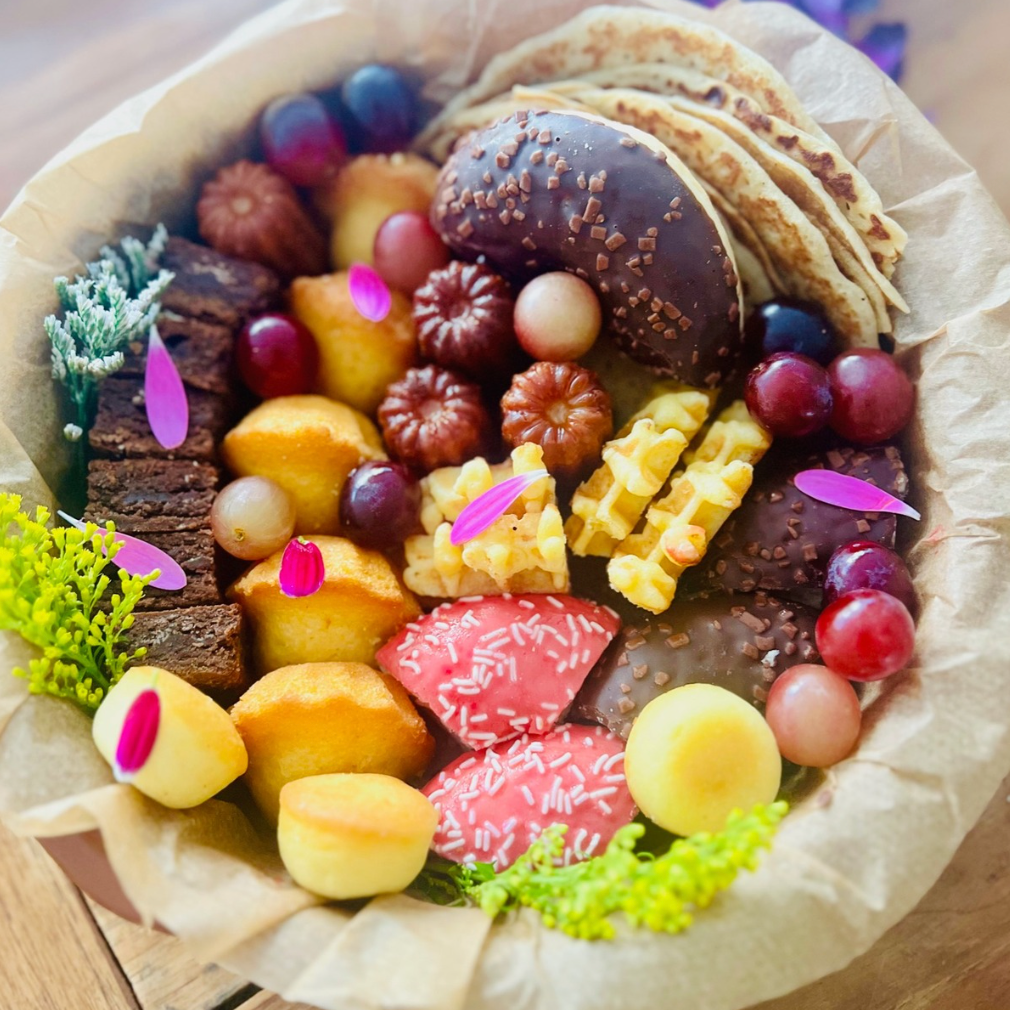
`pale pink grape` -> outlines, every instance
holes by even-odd
[[[791,668],[780,676],[769,691],[765,713],[767,721],[775,736],[782,756],[796,764],[809,767],[826,768],[848,757],[858,740],[861,726],[861,711],[858,696],[849,682],[826,667],[813,664],[802,664]]]
[[[584,281],[574,275],[563,272],[552,272],[535,277],[520,292],[514,311],[514,328],[520,344],[527,354],[540,361],[563,362],[575,360],[588,352],[598,337],[602,323],[600,303],[593,289]]]

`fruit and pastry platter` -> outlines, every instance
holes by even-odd
[[[334,902],[406,890],[446,903],[476,902],[493,914],[524,904],[575,937],[611,937],[616,909],[641,927],[676,932],[768,844],[789,806],[857,748],[867,685],[901,674],[914,657],[916,593],[897,546],[899,527],[915,523],[900,438],[915,409],[914,385],[887,346],[894,311],[908,311],[892,280],[907,238],[868,182],[820,130],[776,72],[739,46],[734,57],[769,83],[751,91],[667,58],[660,36],[651,62],[597,68],[573,47],[567,80],[528,71],[537,54],[573,37],[570,25],[502,54],[469,89],[431,116],[410,77],[394,65],[366,64],[328,91],[281,94],[257,118],[257,156],[220,166],[197,199],[195,235],[115,236],[80,276],[55,281],[64,312],[46,319],[55,380],[65,386],[85,501],[57,527],[4,497],[4,624],[46,651],[27,673],[32,691],[70,698],[94,713],[93,742],[121,780],[167,808],[194,808],[240,778],[295,883]]]
[[[246,138],[240,155],[213,165],[164,225],[100,235],[76,275],[53,278],[61,309],[43,320],[71,469],[55,514],[13,493],[0,496],[0,624],[38,650],[18,674],[34,693],[78,705],[118,786],[170,811],[192,811],[222,795],[244,811],[287,883],[316,903],[357,910],[364,899],[399,894],[503,921],[522,907],[579,942],[684,930],[742,873],[758,869],[784,820],[831,804],[835,778],[916,662],[918,600],[907,548],[926,536],[917,509],[925,490],[906,441],[918,394],[894,327],[911,306],[902,293],[902,254],[914,243],[870,182],[768,62],[711,26],[660,12],[597,7],[496,55],[449,101],[433,102],[412,66],[364,62],[326,87],[279,92],[233,129]]]

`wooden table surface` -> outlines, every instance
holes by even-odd
[[[0,207],[5,206],[26,179],[73,136],[120,101],[192,60],[239,22],[270,5],[263,0],[0,0]],[[33,841],[14,838],[0,827],[0,1009],[9,1010],[298,1010],[288,1003],[216,967],[200,966],[174,939],[130,925],[84,899]],[[1010,1010],[1010,777],[939,882],[913,913],[845,971],[757,1010]],[[1010,32],[1010,5],[1004,0],[885,0],[884,13],[900,17],[914,10],[916,34],[906,86],[977,169],[1006,210],[1010,208],[1010,144],[1003,130],[1005,99],[1010,96],[1010,66],[1003,43]]]

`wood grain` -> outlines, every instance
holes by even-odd
[[[279,996],[265,992],[261,992],[244,1004],[237,1010],[313,1010],[313,1008],[301,1003],[295,1004],[284,1001]]]
[[[247,981],[213,965],[200,965],[188,954],[180,941],[168,935],[131,924],[89,900],[88,906],[130,985],[137,1001],[146,1010],[207,1010],[230,1004],[246,1010],[246,998],[256,993]]]
[[[17,838],[0,825],[0,950],[2,956],[0,1005],[11,1010],[67,1010],[69,993],[75,1010],[138,1010],[139,1006],[76,889],[33,840]]]

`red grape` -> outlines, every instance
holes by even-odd
[[[916,604],[915,593],[907,567],[899,555],[880,544],[871,541],[859,540],[841,546],[834,551],[827,565],[824,591],[826,603],[830,603],[842,595],[857,589],[876,589],[896,597],[906,606],[910,613],[914,613]]]
[[[746,329],[748,346],[761,349],[764,356],[786,351],[803,354],[826,366],[835,355],[837,339],[831,325],[818,305],[792,298],[779,298],[757,306],[748,320]]]
[[[431,272],[447,265],[450,259],[450,251],[430,223],[426,215],[415,211],[404,211],[393,214],[384,221],[376,234],[373,253],[375,268],[388,285],[410,295],[425,282]]]
[[[833,672],[850,680],[863,681],[880,680],[904,668],[910,660],[914,651],[915,629],[913,619],[904,604],[895,597],[876,589],[858,589],[839,597],[822,612],[816,626],[817,647],[825,663]]]
[[[420,486],[408,468],[402,464],[383,461],[368,461],[352,471],[342,490],[340,513],[342,533],[362,546],[374,548],[392,548],[418,529],[421,498]]]
[[[260,136],[266,159],[271,166],[295,185],[308,187],[321,185],[334,176],[345,160],[347,153],[345,140],[339,126],[333,121],[323,103],[312,94],[292,94],[275,99],[263,113],[260,123]]]
[[[825,426],[831,411],[831,395],[826,371],[814,360],[801,354],[782,352],[773,355],[750,371],[746,379],[745,398],[748,409],[761,424],[776,436],[801,437],[815,433]]]
[[[272,313],[253,318],[240,332],[236,345],[236,360],[240,376],[248,388],[258,396],[266,398],[306,393],[314,388],[318,367],[318,348],[310,331],[296,318],[280,313]]]
[[[765,717],[775,736],[782,756],[793,763],[809,767],[824,768],[836,764],[850,754],[858,738],[861,725],[860,700],[850,682],[823,666],[803,663],[787,670],[772,685],[766,702]]]
[[[833,405],[829,423],[832,429],[846,439],[861,444],[872,444],[888,439],[903,429],[911,419],[914,403],[914,391],[911,381],[891,355],[876,349],[860,348],[843,353],[833,361],[828,370]]]
[[[572,361],[587,353],[597,339],[602,323],[600,303],[594,291],[586,282],[575,275],[560,271],[540,275],[529,282],[519,294],[514,311],[514,326],[520,345],[534,359],[553,362]]]

